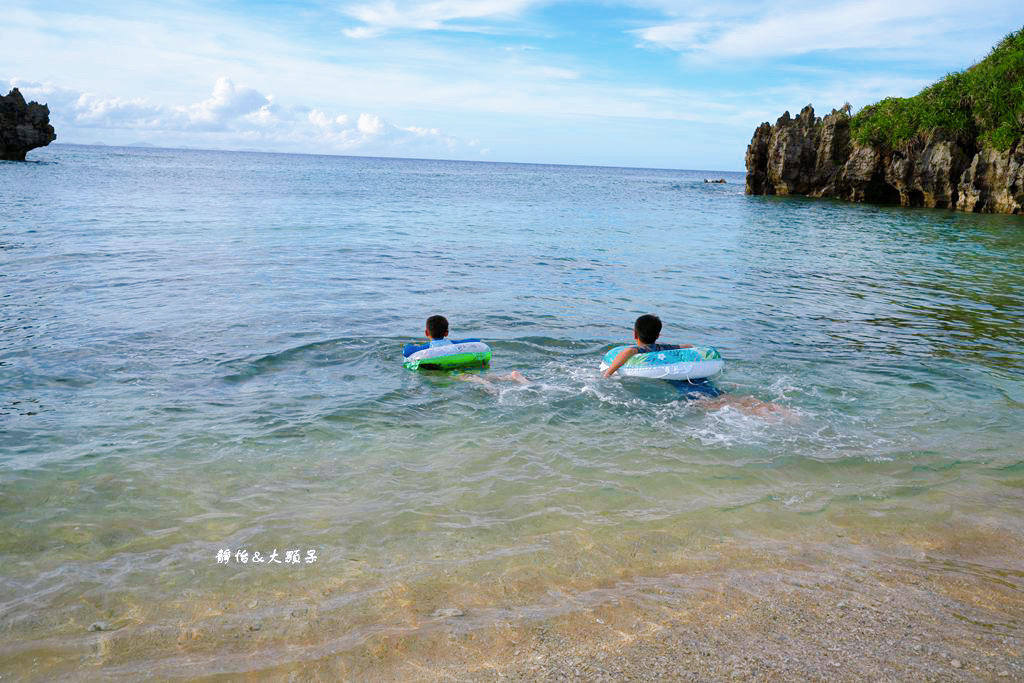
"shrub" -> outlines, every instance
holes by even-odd
[[[859,143],[897,147],[917,138],[940,130],[957,137],[974,139],[978,142],[1004,151],[1024,136],[1024,28],[1006,36],[984,60],[962,72],[951,73],[911,98],[887,98],[864,108],[851,119],[852,137]]]

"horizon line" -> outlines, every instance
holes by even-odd
[[[61,142],[56,141],[46,146],[69,146],[111,148],[121,148],[137,150],[157,150],[236,153],[247,154],[267,154],[386,160],[425,161],[441,161],[451,163],[519,165],[524,166],[547,166],[581,168],[623,169],[632,170],[674,171],[745,174],[745,170],[734,171],[718,169],[695,169],[608,165],[536,162],[523,162],[469,159],[448,159],[421,157],[402,157],[344,154],[258,150],[259,149],[237,149],[165,146],[147,143],[110,144],[101,142],[91,143]]]

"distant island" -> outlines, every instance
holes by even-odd
[[[804,195],[914,207],[945,208],[969,212],[1024,214],[1024,28],[1005,37],[984,60],[962,72],[952,73],[911,98],[888,98],[869,106],[852,116],[849,104],[819,119],[810,104],[794,119],[787,110],[773,125],[764,122],[756,129],[746,154],[746,193],[758,195]]]
[[[29,150],[47,145],[56,139],[54,128],[49,123],[49,110],[47,105],[34,102],[27,103],[17,88],[13,88],[7,96],[0,96],[0,160],[15,161],[24,161]]]

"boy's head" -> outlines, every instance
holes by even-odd
[[[649,314],[644,314],[637,318],[634,327],[634,334],[636,339],[642,343],[647,344],[651,344],[655,342],[659,336],[662,328],[662,322],[657,316]]]
[[[426,321],[426,327],[425,331],[427,336],[435,340],[444,339],[448,334],[448,320],[444,317],[439,315],[435,315],[429,317]]]

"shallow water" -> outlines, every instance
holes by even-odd
[[[37,151],[31,164],[0,163],[0,604],[1,664],[16,671],[41,658],[56,670],[80,659],[116,672],[185,671],[198,654],[161,644],[202,623],[219,646],[237,624],[279,622],[298,608],[332,615],[338,652],[383,629],[413,630],[437,608],[476,608],[483,622],[542,609],[573,610],[573,593],[627,576],[665,573],[707,558],[758,557],[760,544],[824,542],[853,549],[855,537],[885,536],[901,554],[925,562],[1019,542],[1024,498],[1024,223],[1022,219],[744,195],[740,174],[62,146]],[[630,338],[633,318],[654,311],[666,322],[663,341],[713,344],[728,361],[718,385],[731,394],[775,402],[793,414],[783,420],[687,402],[667,383],[598,377],[601,352]],[[445,313],[455,337],[478,336],[492,343],[492,372],[521,371],[532,383],[483,385],[400,368],[401,346],[420,337],[425,316]],[[286,630],[260,663],[223,663],[223,672],[323,655],[325,644],[300,630]],[[133,629],[134,645],[111,655],[82,640],[96,623],[105,630]],[[239,563],[233,553],[299,550],[318,559],[296,564]],[[981,565],[976,571],[1022,588],[1020,576],[998,579],[1005,567]]]

